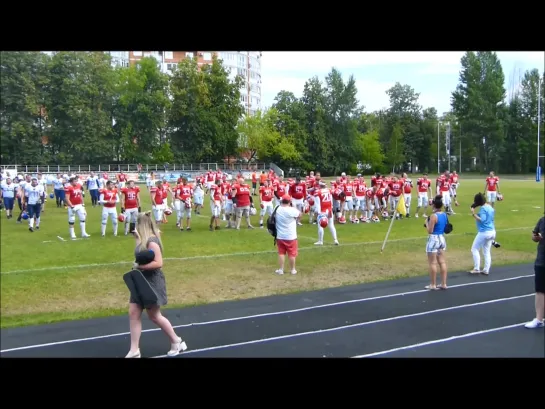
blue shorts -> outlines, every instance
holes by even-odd
[[[64,189],[54,189],[54,191],[56,198],[57,198],[64,201],[65,199],[65,193]]]
[[[4,206],[6,210],[13,210],[14,204],[14,198],[5,198],[7,197],[3,198]]]
[[[38,204],[27,204],[27,209],[26,209],[30,219],[34,217],[38,218],[40,217],[41,209],[41,203],[36,203]]]

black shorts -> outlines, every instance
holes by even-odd
[[[535,292],[538,293],[545,293],[545,266],[534,266],[535,276]]]
[[[254,190],[255,189],[257,185],[257,182],[252,182],[252,186]]]

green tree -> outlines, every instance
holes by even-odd
[[[2,148],[1,157],[3,163],[24,164],[28,163],[39,164],[47,163],[48,153],[44,146],[47,141],[47,126],[45,112],[43,107],[49,76],[47,66],[49,57],[43,53],[33,52],[1,52],[0,57],[1,62],[0,69],[0,141]]]
[[[378,130],[371,130],[363,134],[360,134],[358,140],[358,153],[360,153],[362,163],[367,171],[375,172],[384,170],[384,164],[385,156],[382,151],[382,148],[380,143]]]

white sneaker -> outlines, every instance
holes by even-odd
[[[82,233],[82,238],[90,238],[91,236],[89,234],[85,233],[83,235]]]
[[[292,270],[291,273],[292,275],[296,275],[297,273],[297,271],[296,270]]]
[[[77,237],[75,236],[71,236],[71,240],[77,240]]]
[[[526,324],[525,323],[525,328],[532,329],[537,328],[541,328],[545,326],[544,322],[539,320],[536,318],[530,322]]]
[[[132,352],[129,351],[125,358],[141,358],[141,356],[140,349],[136,350],[138,351]]]
[[[279,275],[283,275],[284,273],[285,272],[281,269],[278,269],[274,272]]]
[[[323,242],[321,241],[317,241],[319,242],[315,242],[314,245],[323,245]]]
[[[180,337],[178,342],[174,344],[171,344],[171,350],[167,352],[167,356],[172,357],[177,355],[181,352],[186,351],[187,347],[186,343]]]
[[[337,240],[335,240],[334,243],[337,247],[339,245],[339,241]]]

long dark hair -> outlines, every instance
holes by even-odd
[[[483,206],[486,202],[485,195],[479,192],[474,196],[474,200],[472,206],[470,207],[475,208],[481,206]]]
[[[432,204],[435,209],[440,210],[443,206],[443,199],[442,195],[436,195],[432,201]]]

